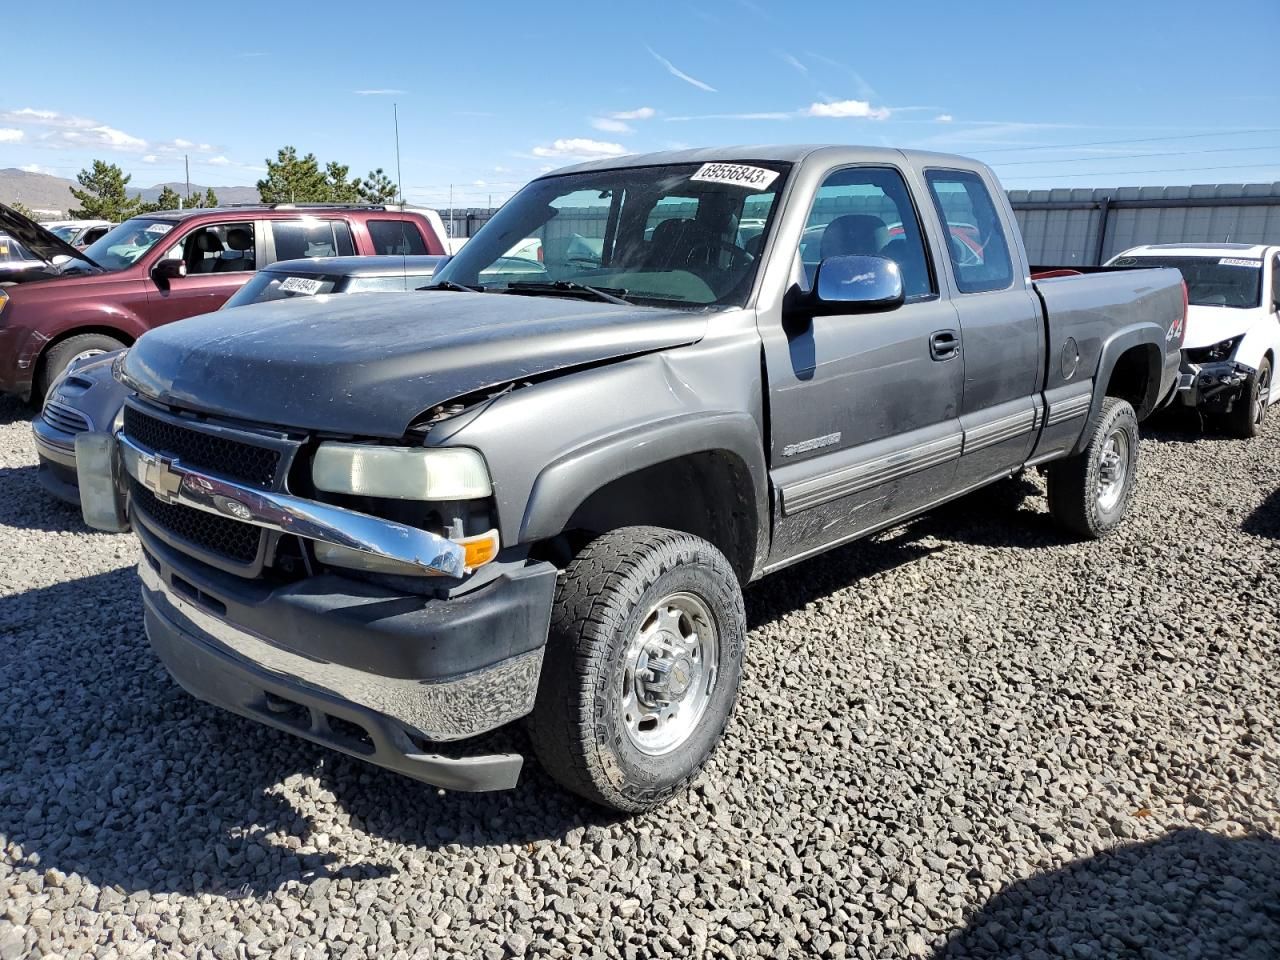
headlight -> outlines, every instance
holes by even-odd
[[[1202,362],[1214,362],[1229,359],[1242,339],[1241,335],[1220,342],[1196,352],[1202,355]]]
[[[492,493],[492,485],[484,460],[477,451],[465,448],[404,448],[330,442],[320,444],[312,462],[312,480],[317,489],[327,492],[384,498],[429,501],[465,500],[489,497]]]

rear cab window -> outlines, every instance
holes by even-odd
[[[1013,269],[1007,238],[996,207],[986,186],[977,173],[961,170],[930,169],[924,173],[933,202],[946,234],[945,240],[959,292],[976,293],[1006,289],[1013,283]]]
[[[377,255],[426,255],[430,253],[416,224],[406,220],[386,220],[370,219],[366,224],[373,247],[373,253]]]

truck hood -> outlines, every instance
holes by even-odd
[[[425,410],[476,391],[557,371],[696,342],[704,335],[707,319],[704,313],[494,293],[420,292],[400,294],[378,293],[302,297],[237,307],[163,326],[142,336],[127,354],[120,373],[126,384],[146,396],[175,406],[263,424],[374,437],[399,438]]]
[[[1192,305],[1187,308],[1187,321],[1183,349],[1194,349],[1211,346],[1222,341],[1238,336],[1248,331],[1258,318],[1261,308],[1253,309]]]
[[[0,232],[7,233],[37,257],[52,265],[55,257],[63,256],[84,261],[96,266],[84,253],[62,240],[39,224],[8,206],[0,204]]]

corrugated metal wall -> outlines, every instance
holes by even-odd
[[[1147,243],[1202,242],[1280,243],[1280,183],[1019,191],[1009,191],[1031,263],[1049,265],[1095,265],[1132,246]]]

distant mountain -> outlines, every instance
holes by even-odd
[[[69,191],[75,181],[46,174],[29,172],[14,168],[0,169],[0,203],[11,204],[19,201],[38,213],[49,212],[45,219],[63,217],[77,204]],[[221,203],[250,203],[258,201],[259,195],[255,186],[214,186],[214,191]],[[155,202],[165,185],[184,196],[186,188],[185,182],[169,182],[146,188],[131,189],[130,193],[148,202]],[[203,196],[208,187],[192,183],[191,194]]]

